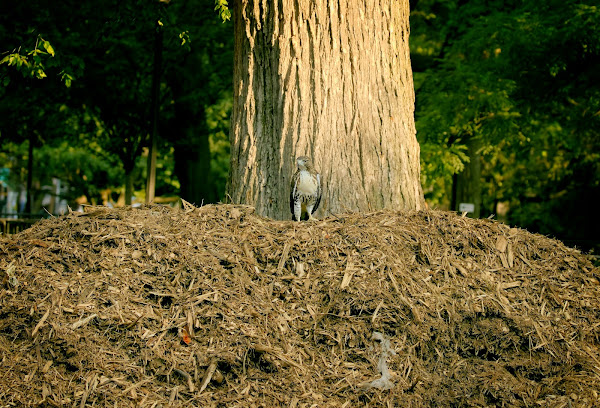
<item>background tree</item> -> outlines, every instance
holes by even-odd
[[[2,140],[9,143],[9,148],[16,148],[12,143],[27,143],[26,189],[26,203],[23,212],[32,213],[32,204],[36,199],[33,189],[34,150],[47,140],[56,137],[59,133],[45,130],[48,123],[55,123],[62,114],[56,112],[59,104],[60,97],[65,95],[65,86],[70,86],[71,78],[63,69],[59,74],[58,70],[65,64],[56,56],[54,49],[50,42],[43,38],[42,32],[29,27],[25,28],[19,24],[19,17],[23,14],[23,7],[16,6],[13,11],[17,18],[13,19],[2,13],[0,20],[0,38],[13,46],[0,57],[0,77],[1,81],[0,96],[0,115],[3,119],[4,123],[0,129]],[[42,20],[47,20],[49,11],[41,10]],[[46,30],[52,30],[52,24],[46,24]],[[59,83],[58,76],[64,80],[64,85]],[[43,81],[49,75],[49,79]]]
[[[95,106],[103,125],[101,143],[104,148],[118,156],[121,160],[125,175],[125,204],[130,205],[134,190],[134,182],[138,177],[134,172],[143,148],[148,146],[148,141],[151,129],[152,106],[151,102],[154,48],[154,44],[157,21],[164,17],[164,10],[160,2],[143,3],[138,1],[112,2],[111,7],[103,8],[94,23],[99,27],[94,33],[95,37],[90,57],[86,64],[86,75],[73,85],[78,98]],[[90,94],[88,89],[96,89],[96,93]]]
[[[295,167],[295,155],[311,155],[325,182],[322,207],[333,213],[355,210],[366,211],[384,208],[422,208],[424,203],[419,181],[419,147],[416,140],[413,119],[414,97],[408,45],[408,1],[381,3],[375,1],[307,2],[293,1],[284,3],[240,0],[234,4],[235,50],[234,71],[234,97],[231,136],[231,169],[228,189],[233,201],[254,205],[260,214],[280,219],[289,219],[289,182]]]
[[[214,133],[216,115],[224,115],[228,118],[231,102],[224,102],[231,99],[231,83],[233,59],[233,41],[231,24],[223,24],[214,12],[214,1],[178,1],[169,6],[169,25],[177,28],[171,37],[179,42],[170,46],[173,51],[166,62],[165,80],[172,104],[165,112],[166,117],[161,131],[165,137],[173,142],[176,174],[180,182],[180,196],[190,202],[199,205],[210,202],[215,202],[223,197],[223,179],[228,169],[217,170],[213,168],[216,138],[220,137]],[[226,156],[229,150],[221,148],[218,152]],[[213,146],[211,150],[211,138]]]
[[[92,158],[98,153],[89,146],[99,146],[111,166],[119,167],[123,170],[112,175],[127,175],[125,198],[131,198],[133,190],[144,192],[144,168],[140,165],[150,127],[150,107],[153,34],[156,22],[161,21],[165,29],[165,61],[160,88],[160,128],[165,134],[157,140],[160,148],[157,194],[175,194],[181,183],[173,175],[175,150],[183,158],[188,151],[200,152],[200,156],[190,156],[189,163],[181,162],[179,176],[184,179],[182,196],[193,202],[214,202],[223,196],[227,168],[221,164],[227,160],[228,149],[223,144],[225,126],[222,119],[230,108],[231,65],[231,36],[226,34],[232,25],[221,24],[214,12],[214,1],[175,1],[168,6],[163,2],[100,0],[76,7],[64,3],[53,5],[43,0],[16,4],[0,17],[0,50],[7,50],[0,58],[13,56],[0,66],[1,101],[0,109],[4,114],[0,119],[1,149],[14,150],[7,142],[22,143],[30,137],[34,121],[22,119],[31,116],[41,125],[35,140],[39,147],[56,148],[60,157],[61,141],[68,140],[72,147],[87,151]],[[100,191],[112,186],[93,185],[104,178],[86,177],[89,191]],[[75,122],[94,123],[91,127],[73,127],[72,115],[82,115]],[[35,178],[42,166],[41,162],[29,173]],[[20,161],[12,160],[3,165],[17,166]],[[50,139],[50,135],[57,135],[56,144]],[[78,191],[87,196],[81,189],[73,187],[72,192]],[[51,56],[47,49],[48,45],[55,54]],[[33,79],[41,78],[35,87]],[[39,185],[43,180],[35,180],[34,184]]]
[[[600,90],[598,86],[600,59],[600,9],[589,1],[486,1],[420,0],[412,13],[412,48],[417,91],[416,123],[422,148],[423,171],[422,178],[427,199],[436,205],[446,206],[450,204],[453,176],[457,182],[464,167],[477,160],[481,165],[481,189],[480,194],[482,216],[500,211],[503,220],[535,231],[556,236],[589,249],[597,241],[598,222],[588,217],[600,196],[600,171],[598,159],[600,152]],[[476,140],[480,148],[468,150],[471,140]]]
[[[4,16],[1,27],[11,34],[4,37],[4,49],[11,49],[13,54],[19,54],[35,35],[38,42],[51,57],[43,61],[44,53],[33,54],[33,64],[24,64],[20,67],[23,75],[28,67],[33,75],[24,75],[23,80],[18,80],[10,67],[4,72],[3,79],[6,106],[12,107],[11,114],[3,117],[1,129],[12,135],[12,140],[20,142],[26,132],[30,139],[49,147],[56,141],[56,146],[61,146],[60,139],[76,143],[82,139],[78,133],[81,128],[71,126],[70,116],[78,113],[84,115],[97,115],[99,111],[87,107],[102,106],[102,95],[114,95],[117,88],[111,87],[107,71],[97,87],[89,86],[82,90],[82,78],[90,79],[94,77],[89,70],[93,67],[94,55],[99,50],[92,45],[99,43],[97,36],[106,22],[106,10],[115,10],[110,7],[97,7],[97,3],[75,8],[63,3],[57,5],[41,0],[16,5]],[[106,133],[90,130],[86,138],[104,140],[109,147],[115,145],[115,141],[109,137],[102,139]],[[113,123],[100,123],[96,120],[95,127],[109,131],[120,125]],[[29,125],[21,119],[33,111],[39,119]],[[130,125],[131,121],[127,121],[127,109],[123,109],[123,116],[117,121]],[[29,178],[33,177],[36,169],[32,165],[27,172]],[[108,108],[100,112],[106,117],[111,118]],[[32,85],[27,85],[31,78],[40,79]],[[56,40],[52,46],[44,38],[52,38]],[[124,107],[106,103],[107,108]],[[34,123],[39,123],[34,130],[30,125]],[[129,117],[136,116],[129,109]],[[103,62],[103,68],[110,65]],[[33,133],[38,135],[32,139]],[[88,184],[93,180],[88,178]],[[108,6],[110,1],[103,4]]]

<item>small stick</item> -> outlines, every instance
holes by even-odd
[[[128,393],[138,387],[146,383],[150,382],[154,380],[154,378],[148,378],[144,380],[143,380],[128,387],[124,390],[121,393],[122,396],[126,395]]]
[[[74,323],[73,322],[72,329],[74,330],[78,328],[87,324],[88,323],[98,315],[94,313],[89,316],[85,318],[83,318]]]
[[[37,324],[32,332],[31,336],[34,337],[36,334],[48,317],[51,309],[51,307],[48,308],[48,309],[41,319]]]
[[[277,271],[277,275],[281,274],[288,257],[290,248],[291,247],[291,243],[289,241],[285,243],[280,261],[278,265]]]
[[[217,366],[217,361],[213,359],[209,365],[204,375],[199,391],[199,393],[201,393],[205,390],[213,375],[216,370]]]

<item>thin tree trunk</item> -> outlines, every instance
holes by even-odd
[[[452,193],[451,208],[455,211],[462,211],[467,207],[473,206],[473,211],[467,214],[472,217],[477,218],[481,215],[481,159],[480,155],[481,143],[481,138],[470,137],[466,142],[468,150],[469,162],[465,164],[463,171],[453,176]],[[462,208],[461,204],[468,204]]]
[[[147,173],[146,194],[145,203],[148,204],[154,201],[155,194],[156,176],[157,145],[158,129],[159,105],[159,97],[160,75],[162,66],[163,34],[162,25],[157,22],[155,29],[154,56],[151,95],[152,114],[151,121],[151,127],[148,158],[147,163]]]
[[[129,169],[125,168],[125,205],[129,207],[132,203],[132,198],[134,190],[133,186],[134,178],[134,173],[133,169]]]
[[[231,132],[231,167],[228,191],[234,202],[254,205],[260,214],[278,219],[289,219],[289,183],[295,168],[295,156],[310,155],[324,180],[323,214],[351,211],[370,211],[384,208],[401,209],[422,209],[424,204],[420,182],[419,146],[415,137],[414,116],[414,94],[408,44],[409,2],[376,0],[327,2],[323,0],[288,0],[273,2],[254,0],[237,0],[234,6],[235,54],[234,67],[234,99]]]
[[[203,88],[205,79],[198,70],[202,63],[202,54],[200,49],[194,49],[192,53],[175,69],[170,72],[168,79],[174,102],[174,115],[165,130],[165,134],[169,134],[174,143],[175,172],[180,183],[180,197],[193,204],[200,205],[217,201],[215,182],[211,169],[211,157],[209,137],[209,132],[206,120],[205,99],[199,100],[197,93],[201,90],[206,92]]]
[[[201,106],[193,107],[186,101],[176,102],[175,111],[175,116],[170,129],[177,134],[179,139],[175,146],[175,171],[180,183],[180,196],[187,201],[199,206],[207,203],[216,202],[217,199],[214,180],[211,169],[211,158],[208,131],[206,127],[206,112]]]
[[[32,210],[33,198],[32,189],[33,185],[33,180],[34,146],[35,136],[34,132],[30,132],[29,136],[28,145],[28,159],[27,170],[26,193],[26,198],[25,213],[30,217]]]

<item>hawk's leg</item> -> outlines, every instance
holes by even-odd
[[[294,221],[300,221],[301,218],[302,206],[301,200],[298,199],[294,201],[294,213],[293,215]]]
[[[318,221],[318,219],[312,216],[312,214],[314,206],[312,203],[311,205],[307,205],[306,210],[307,210],[308,218],[309,221]]]

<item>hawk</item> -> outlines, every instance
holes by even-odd
[[[311,159],[306,156],[301,156],[296,159],[298,169],[294,174],[291,181],[290,208],[292,214],[293,220],[297,221],[304,220],[316,220],[312,215],[318,208],[322,195],[320,176],[314,167]]]

